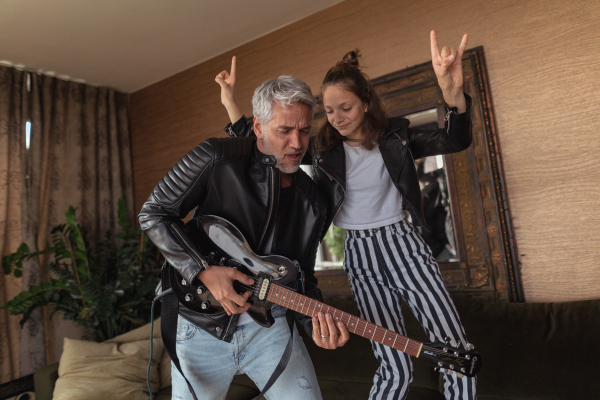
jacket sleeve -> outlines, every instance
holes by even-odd
[[[249,122],[245,116],[243,115],[239,120],[234,123],[229,123],[223,130],[231,137],[247,137],[256,136],[253,129],[253,124]],[[311,140],[311,143],[300,164],[307,165],[312,165],[311,151],[313,140]]]
[[[300,265],[304,272],[305,284],[304,282],[305,295],[320,302],[323,302],[323,295],[321,291],[318,287],[318,280],[315,275],[315,269],[316,255],[318,247],[328,228],[326,224],[327,219],[324,215],[319,222],[319,226],[315,229],[314,236],[310,249],[307,253],[307,255]],[[309,336],[312,336],[312,318],[303,314],[295,312],[295,319],[302,325]]]
[[[414,160],[429,156],[454,153],[464,150],[469,147],[472,142],[471,109],[472,100],[465,92],[465,97],[467,105],[467,109],[464,113],[458,114],[456,107],[450,107],[445,103],[446,112],[444,128],[433,131],[429,130],[409,129],[408,133],[411,152]]]
[[[256,136],[253,129],[253,125],[248,121],[243,114],[240,119],[234,123],[229,123],[224,129],[227,134],[231,137],[247,137]]]
[[[214,152],[211,138],[198,146],[177,162],[175,166],[160,180],[143,206],[138,216],[139,223],[141,227],[165,257],[166,261],[178,270],[180,274],[191,282],[202,269],[209,268],[206,260],[197,244],[191,240],[182,220],[196,206],[202,204],[207,194],[213,164]]]

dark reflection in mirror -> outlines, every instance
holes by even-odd
[[[421,227],[415,227],[419,233],[430,247],[436,261],[458,261],[455,238],[455,234],[448,188],[448,178],[444,160],[444,156],[439,155],[420,159],[415,161],[421,189],[425,216],[429,231]],[[434,108],[416,113],[402,116],[410,120],[410,129],[425,130],[438,130],[438,110]],[[410,218],[409,213],[405,214]]]

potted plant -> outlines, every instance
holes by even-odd
[[[49,279],[22,292],[2,307],[14,315],[22,315],[21,326],[26,322],[35,308],[50,305],[51,314],[61,312],[64,319],[68,319],[83,327],[94,340],[103,341],[121,334],[150,321],[150,305],[154,296],[154,289],[159,280],[160,270],[159,255],[141,229],[132,229],[127,212],[124,196],[118,200],[118,223],[122,231],[115,234],[111,229],[107,231],[104,238],[97,246],[97,250],[93,252],[86,238],[85,230],[76,222],[76,209],[71,206],[66,213],[66,223],[54,227],[51,232],[53,246],[33,253],[24,242],[15,253],[3,257],[3,273],[21,277],[25,260],[47,254],[50,260],[46,267],[51,273]]]

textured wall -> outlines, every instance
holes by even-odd
[[[484,46],[507,182],[507,187],[522,265],[522,274],[527,301],[563,301],[600,297],[600,160],[599,122],[596,116],[600,101],[600,2],[579,0],[569,1],[447,1],[412,2],[407,0],[369,1],[348,0],[137,92],[131,96],[131,119],[136,205],[138,210],[156,183],[173,164],[192,147],[207,137],[221,135],[228,118],[220,103],[218,85],[213,81],[216,74],[229,66],[231,55],[238,55],[239,81],[238,97],[247,115],[251,113],[250,98],[255,87],[267,78],[285,73],[294,75],[308,82],[316,93],[326,70],[354,46],[361,49],[367,73],[373,78],[430,60],[429,29],[437,29],[440,43],[457,46],[464,31],[470,34],[469,47]]]

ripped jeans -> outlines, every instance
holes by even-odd
[[[285,317],[286,308],[278,306],[271,311],[276,322],[269,328],[264,328],[254,322],[238,326],[230,343],[219,340],[179,316],[178,319],[176,347],[182,370],[194,389],[198,400],[224,400],[234,375],[245,374],[255,382],[258,387],[262,389],[278,364],[289,339],[290,334]],[[265,395],[268,400],[322,400],[313,365],[294,323],[294,340],[292,353],[286,368]],[[184,379],[176,368],[172,365],[172,400],[193,400]]]

